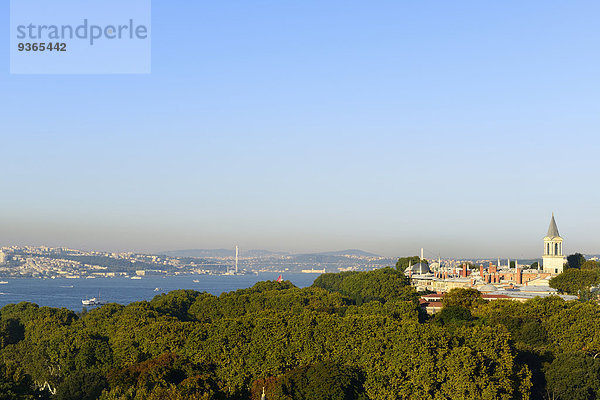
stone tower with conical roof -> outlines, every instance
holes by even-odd
[[[555,274],[559,274],[563,272],[563,268],[566,260],[563,254],[563,239],[561,238],[555,221],[554,214],[552,216],[547,234],[544,238],[543,268],[544,272]]]

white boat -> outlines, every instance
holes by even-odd
[[[158,292],[162,290],[162,289],[157,287],[153,290],[156,292]]]
[[[195,279],[192,281],[195,283],[199,283],[199,280]]]
[[[82,300],[82,305],[87,306],[95,306],[102,305],[106,304],[106,303],[96,298],[92,298],[88,299]]]
[[[143,278],[139,276],[134,276],[129,279],[136,280],[140,280]]]
[[[8,284],[8,281],[0,281],[0,284]]]

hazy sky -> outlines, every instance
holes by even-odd
[[[600,158],[600,1],[585,1],[287,1],[176,1],[153,1],[152,75],[9,75],[9,40],[0,41],[0,56],[3,67],[0,76],[0,244],[61,245],[87,249],[150,251],[196,248],[234,247],[297,251],[313,251],[358,248],[390,256],[417,254],[420,247],[443,257],[537,257],[542,253],[542,240],[554,210],[566,252],[600,252]],[[8,32],[8,2],[0,3],[0,32]]]

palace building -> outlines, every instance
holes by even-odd
[[[553,213],[547,234],[544,238],[543,269],[545,273],[558,274],[562,273],[566,260],[563,254],[563,239],[561,238],[555,221],[554,215]]]

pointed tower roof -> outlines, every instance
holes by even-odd
[[[555,220],[553,212],[551,220],[546,237],[552,238],[559,237],[561,237],[560,236]]]

